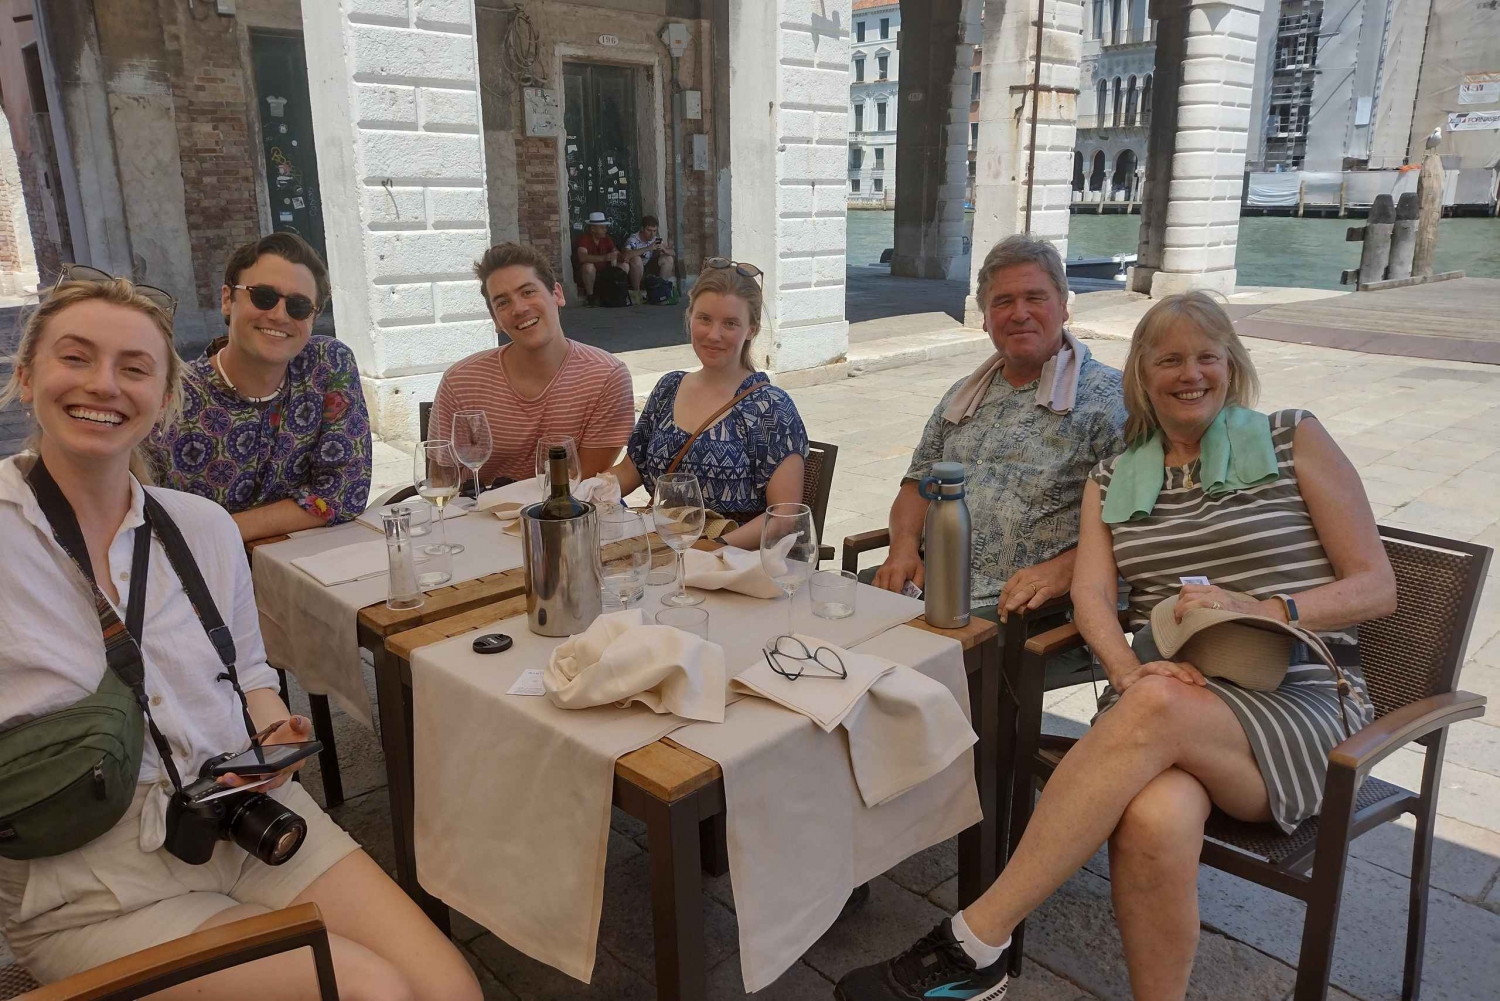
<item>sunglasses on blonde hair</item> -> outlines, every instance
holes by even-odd
[[[760,279],[764,276],[762,270],[752,264],[741,262],[736,262],[724,257],[711,257],[704,261],[704,272],[711,270],[722,270],[732,268],[741,276],[753,279]]]
[[[119,278],[99,269],[72,263],[65,263],[62,267],[58,280],[46,294],[50,296],[58,287],[67,282],[74,281],[101,283],[119,280]],[[163,289],[151,285],[138,283],[131,280],[136,292],[164,310],[170,316],[174,316],[178,303],[177,299]]]

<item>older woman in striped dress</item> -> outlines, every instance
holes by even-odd
[[[1141,319],[1124,368],[1128,451],[1095,467],[1084,493],[1079,551],[1072,590],[1078,626],[1109,679],[1093,727],[1064,758],[1047,787],[1013,859],[984,896],[895,960],[853,974],[840,988],[846,1001],[882,1001],[923,996],[927,980],[975,998],[999,998],[1010,931],[1107,841],[1110,849],[1112,894],[1135,998],[1182,999],[1186,990],[1198,939],[1197,868],[1206,819],[1214,806],[1243,821],[1274,823],[1287,832],[1319,811],[1329,749],[1372,717],[1358,668],[1356,624],[1394,611],[1396,586],[1357,472],[1318,421],[1305,411],[1253,412],[1259,381],[1224,309],[1203,292],[1167,297]],[[1354,689],[1342,708],[1332,671],[1320,664],[1293,663],[1279,689],[1262,693],[1204,677],[1191,663],[1165,661],[1149,639],[1151,608],[1178,593],[1177,616],[1195,607],[1227,608],[1294,622],[1324,637]],[[1117,578],[1128,581],[1131,644],[1117,619]]]

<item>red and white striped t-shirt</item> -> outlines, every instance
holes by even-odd
[[[525,399],[509,384],[500,360],[509,345],[476,353],[451,366],[441,380],[430,416],[429,437],[449,438],[453,414],[460,410],[482,410],[487,414],[494,445],[490,459],[480,469],[481,482],[487,484],[500,475],[518,480],[536,475],[536,447],[542,435],[568,435],[582,448],[622,448],[629,439],[635,420],[632,381],[626,365],[604,350],[569,340],[569,353],[551,383],[537,399]]]

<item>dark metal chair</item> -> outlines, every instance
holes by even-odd
[[[805,461],[803,500],[811,509],[818,539],[822,540],[828,500],[830,496],[838,450],[836,445],[809,440],[809,453]],[[822,542],[819,547],[819,562],[834,559],[834,547]]]
[[[321,1001],[338,1001],[338,992],[326,928],[316,904],[309,903],[257,916],[160,944],[42,988],[19,966],[0,967],[0,1001],[27,995],[28,1001],[134,1001],[191,980],[263,958],[304,948],[311,948]]]
[[[1322,811],[1286,836],[1275,825],[1240,822],[1214,809],[1206,826],[1201,862],[1307,903],[1294,1001],[1322,1001],[1327,993],[1349,843],[1373,828],[1409,813],[1416,818],[1402,998],[1411,1001],[1419,995],[1424,949],[1434,818],[1449,725],[1485,714],[1485,697],[1457,690],[1458,676],[1492,554],[1488,547],[1382,526],[1380,533],[1397,580],[1399,606],[1393,614],[1359,626],[1361,666],[1376,712],[1376,721],[1331,750]],[[1016,775],[1009,852],[1019,841],[1032,811],[1036,783],[1046,781],[1074,739],[1039,735],[1039,693],[1020,692],[1037,700],[1036,725],[1024,725],[1016,746]],[[1396,750],[1414,742],[1426,749],[1421,789],[1418,793],[1368,776],[1371,768]],[[1022,676],[1039,678],[1045,658],[1084,644],[1072,623],[1032,637],[1026,644]],[[1012,973],[1020,973],[1024,923],[1013,932]]]

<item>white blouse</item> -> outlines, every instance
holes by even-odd
[[[106,669],[104,646],[92,592],[85,578],[57,541],[24,476],[34,457],[26,453],[0,462],[0,683],[0,726],[61,709],[95,692]],[[169,742],[178,771],[186,784],[195,778],[204,759],[249,746],[240,704],[230,683],[216,680],[223,667],[158,539],[152,539],[142,640],[145,685],[155,722]],[[173,490],[151,487],[150,491],[181,530],[234,641],[237,673],[244,691],[278,687],[278,677],[266,663],[249,568],[237,526],[227,512],[209,500]],[[130,580],[135,530],[144,523],[144,489],[132,478],[132,506],[109,548],[107,569],[120,596],[117,611],[122,619],[134,581]],[[161,845],[170,783],[148,734],[138,782],[157,784],[159,791],[142,815],[142,850],[153,851]]]

